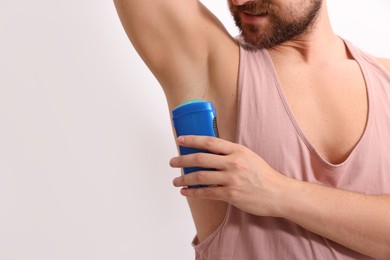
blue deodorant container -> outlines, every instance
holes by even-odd
[[[201,100],[190,100],[183,103],[174,109],[172,113],[173,124],[176,131],[176,134],[178,137],[184,135],[191,135],[210,136],[219,137],[216,116],[216,112],[212,103],[207,101]],[[183,155],[194,153],[210,153],[209,151],[179,146],[180,154]],[[201,170],[204,168],[194,167],[183,168],[184,174],[188,174],[192,172]],[[200,184],[195,186],[190,186],[190,188],[197,188],[207,186]],[[213,170],[211,169],[204,169],[205,170]]]

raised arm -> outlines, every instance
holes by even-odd
[[[210,64],[222,62],[223,53],[229,53],[236,44],[218,20],[214,16],[203,4],[196,0],[114,0],[120,19],[131,42],[146,64],[159,81],[167,95],[168,101],[177,99],[198,91],[203,92],[210,87]]]
[[[219,113],[218,121],[222,138],[234,141],[234,132],[228,133],[226,124],[231,124],[234,113],[224,106],[224,110],[218,101],[229,105],[228,107],[234,108],[238,69],[239,50],[236,42],[227,32],[222,25],[204,5],[196,0],[114,0],[119,15],[126,32],[133,45],[162,86],[171,109],[187,99],[202,98],[213,101]],[[195,224],[199,241],[205,240],[223,221],[228,203],[219,201],[187,198]]]

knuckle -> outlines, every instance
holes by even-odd
[[[214,147],[215,146],[216,138],[211,137],[207,137],[205,141],[205,148],[208,150]]]
[[[179,144],[183,146],[191,146],[192,141],[192,137],[190,136],[183,136],[179,137],[180,139]]]
[[[196,153],[194,156],[194,162],[199,165],[200,163],[201,165],[204,161],[205,159],[204,157],[206,156],[202,153]]]
[[[199,170],[195,176],[195,181],[199,184],[204,184],[206,181],[207,177],[206,172],[200,171]]]
[[[240,153],[245,151],[245,147],[242,145],[235,143],[234,142],[233,147],[235,152],[239,152]]]
[[[176,158],[175,157],[174,163],[177,165],[181,165],[183,162],[183,158],[184,157],[180,156]]]
[[[193,136],[187,136],[185,140],[187,141],[185,142],[189,145],[192,145],[194,143],[194,139]]]
[[[229,163],[230,168],[231,168],[235,170],[241,170],[245,169],[246,166],[245,165],[244,161],[240,158],[235,158],[229,161]]]
[[[177,184],[181,186],[182,185],[186,185],[186,184],[188,181],[188,177],[187,175],[183,175],[177,180]]]
[[[234,149],[236,154],[241,154],[243,156],[250,156],[250,150],[248,150],[248,148],[242,145],[236,144],[235,145],[235,149]]]

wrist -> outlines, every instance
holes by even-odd
[[[305,182],[296,180],[282,175],[281,181],[275,186],[273,206],[274,212],[273,217],[279,217],[289,219],[293,219],[293,214],[295,214],[299,211],[298,208],[302,205],[303,201],[301,198],[308,196],[310,184]]]

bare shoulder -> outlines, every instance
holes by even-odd
[[[387,68],[388,72],[390,72],[390,59],[384,58],[378,58],[379,62],[386,68]]]

